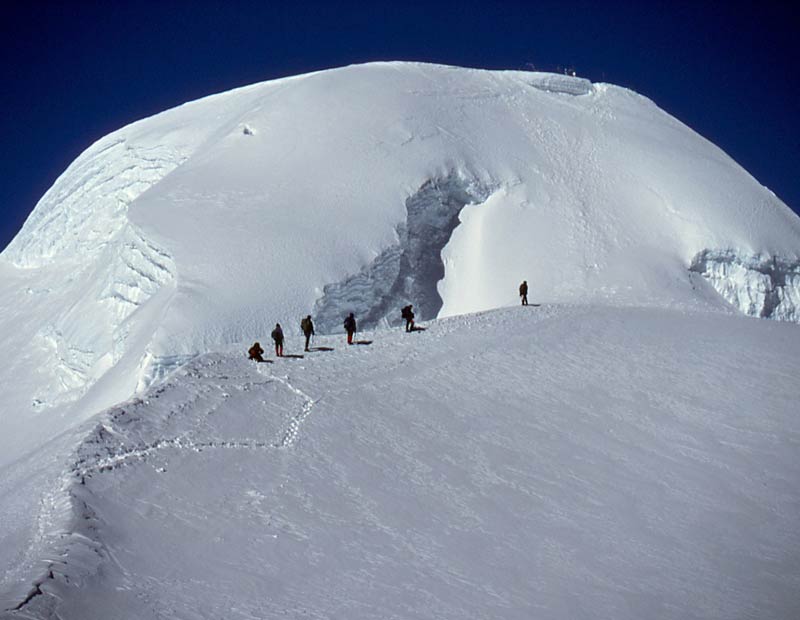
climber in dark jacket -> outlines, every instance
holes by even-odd
[[[527,281],[523,281],[519,288],[519,294],[522,299],[522,305],[528,305],[527,292],[528,294],[528,286]]]
[[[305,350],[306,352],[310,351],[309,346],[311,337],[315,334],[314,330],[314,326],[312,320],[311,315],[309,315],[301,320],[300,326],[303,333],[305,337]]]
[[[401,316],[406,322],[405,329],[406,333],[414,330],[414,314],[412,308],[412,304],[409,304],[401,309]]]
[[[258,362],[265,362],[263,355],[264,351],[259,342],[256,341],[252,347],[248,351],[250,360],[254,360]]]
[[[343,325],[347,333],[347,341],[348,345],[353,345],[353,336],[356,331],[356,321],[352,312],[351,312],[347,318],[344,321]]]
[[[283,357],[283,349],[284,335],[281,327],[279,323],[277,323],[275,329],[272,331],[271,336],[275,344],[275,350],[278,357]]]

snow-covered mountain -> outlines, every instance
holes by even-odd
[[[76,399],[115,367],[121,384],[107,405],[211,346],[247,340],[282,320],[295,330],[296,318],[313,310],[323,331],[339,330],[343,310],[354,309],[366,325],[379,325],[407,300],[414,301],[423,319],[489,309],[515,300],[516,285],[526,277],[536,299],[551,302],[600,300],[604,303],[665,305],[690,302],[697,296],[690,270],[700,271],[727,300],[749,314],[800,320],[800,221],[791,211],[716,147],[632,91],[571,77],[521,72],[491,72],[420,64],[378,63],[264,83],[200,100],[130,125],[98,141],[74,162],[39,203],[22,230],[2,255],[3,269],[4,328],[17,332],[39,374],[24,408],[46,407]],[[20,315],[37,317],[32,326],[18,324]]]
[[[111,410],[5,473],[15,509],[38,469],[57,469],[53,454],[83,439],[63,463],[55,487],[45,486],[38,518],[26,539],[4,540],[3,557],[15,562],[4,578],[0,609],[20,608],[2,618],[116,619],[325,618],[616,620],[666,619],[797,618],[800,611],[800,415],[796,364],[800,350],[800,330],[794,325],[705,311],[561,304],[509,309],[436,321],[424,332],[376,331],[371,346],[346,347],[343,336],[324,337],[317,343],[335,349],[262,364],[249,363],[237,348],[197,357],[148,392]],[[303,349],[299,337],[287,342],[292,352]]]
[[[189,585],[231,579],[224,566],[172,581],[121,559],[143,525],[118,507],[136,495],[152,514],[180,512],[195,531],[224,539],[219,513],[201,527],[189,513],[212,496],[187,497],[186,479],[168,477],[162,490],[182,499],[160,504],[142,485],[161,485],[149,464],[169,455],[167,467],[236,468],[299,465],[291,499],[268,472],[230,490],[251,498],[303,540],[355,534],[332,526],[349,516],[389,538],[348,539],[346,557],[378,558],[367,567],[329,564],[336,545],[315,542],[263,561],[270,576],[320,566],[319,599],[291,606],[300,586],[263,587],[274,604],[245,603],[238,617],[290,613],[324,617],[468,617],[459,597],[483,583],[476,617],[532,617],[540,600],[543,617],[587,617],[583,607],[531,595],[587,584],[585,609],[605,609],[598,617],[642,617],[648,588],[624,585],[640,571],[689,574],[658,595],[663,617],[692,617],[683,603],[707,596],[716,610],[763,607],[766,593],[776,596],[769,618],[792,608],[786,589],[797,585],[798,530],[783,517],[798,503],[795,446],[798,388],[784,372],[800,349],[797,326],[754,321],[738,314],[800,322],[800,218],[719,149],[636,93],[614,86],[553,74],[487,71],[411,63],[373,63],[258,84],[196,101],[122,128],[91,146],[59,178],[0,257],[0,330],[11,356],[0,369],[0,603],[46,615],[61,597],[60,617],[108,617],[119,603],[120,617],[145,617]],[[344,313],[354,310],[364,328],[384,330],[398,323],[400,306],[412,301],[423,321],[510,306],[523,278],[543,308],[478,318],[437,322],[418,339],[302,361],[302,370],[248,368],[232,352],[268,335],[276,321],[294,336],[301,316],[313,313],[319,333],[338,333]],[[561,504],[588,481],[608,490],[591,501],[608,520],[624,508],[637,513],[621,522],[641,532],[641,545],[585,570],[570,553],[606,552],[601,539],[583,547],[600,529],[587,504],[572,518]],[[510,552],[482,571],[474,568],[487,551],[457,555],[481,530],[494,541],[513,524],[530,532],[507,543],[544,556],[528,564]],[[673,556],[658,569],[629,559],[663,553],[679,536],[653,516],[659,503],[700,511],[678,528],[698,549]],[[262,592],[254,585],[229,589],[204,611],[176,601],[172,617],[214,617],[213,609],[231,609],[237,594]],[[412,479],[400,502],[387,502],[377,483],[350,480],[363,464],[380,480]],[[153,387],[145,401],[97,414],[165,379],[184,400],[161,408]],[[422,526],[407,511],[435,514],[445,496],[459,507],[452,527]],[[517,580],[560,559],[565,571],[545,572],[537,589],[525,591],[521,581],[503,591],[503,566]],[[320,429],[304,455],[296,455],[294,436],[313,406]],[[697,564],[712,544],[733,546],[737,537],[751,542],[698,573]],[[569,452],[606,441],[586,457],[597,478],[574,476]],[[648,495],[665,465],[691,459],[658,497]],[[747,555],[767,576],[750,592],[736,563]],[[708,539],[710,516],[739,511],[738,525]],[[169,573],[176,565],[154,559],[159,547],[191,542],[170,534],[141,556]],[[564,353],[541,366],[551,351],[539,339],[542,316],[558,325],[549,346]],[[527,497],[500,508],[491,479]],[[640,380],[635,398],[618,413],[625,375]],[[105,482],[76,483],[76,478],[130,462]],[[373,373],[400,373],[388,381],[385,404],[374,392]],[[542,519],[520,513],[534,495],[546,504]],[[713,488],[713,497],[699,509],[674,486],[690,486],[693,500]],[[91,589],[99,607],[81,607],[75,584]],[[780,529],[758,536],[754,523],[763,517]],[[345,505],[322,507],[307,499],[320,493]],[[556,459],[550,476],[536,474],[548,452]],[[203,428],[206,405],[226,418]],[[699,462],[715,463],[733,477],[700,471]],[[549,368],[551,396],[541,394],[541,368]],[[718,568],[731,585],[702,584]],[[584,412],[566,428],[557,425],[572,408]],[[269,555],[265,529],[251,553]],[[746,588],[730,609],[722,599],[735,588]],[[559,539],[556,529],[575,526],[583,534]],[[772,560],[783,562],[783,579],[771,579]],[[735,480],[746,486],[740,493],[715,488]],[[388,445],[387,406],[398,428]],[[779,431],[780,458],[765,456]],[[509,389],[536,408],[509,403]],[[607,570],[617,576],[609,591],[600,585]],[[66,569],[52,553],[63,553],[78,569]],[[365,449],[387,456],[361,464]],[[350,387],[335,387],[348,371],[354,373]],[[554,527],[544,548],[535,534]],[[513,458],[498,454],[514,438]],[[201,448],[209,460],[184,460]],[[624,527],[605,541],[622,544]],[[170,529],[166,519],[155,518],[151,527]],[[630,416],[648,415],[643,431]],[[441,471],[435,485],[421,471]],[[620,475],[624,486],[615,494],[609,488]],[[614,448],[614,431],[630,435]],[[508,352],[518,372],[500,360]],[[208,470],[198,482],[216,484]],[[130,592],[123,605],[112,592]],[[287,512],[266,506],[279,499]]]

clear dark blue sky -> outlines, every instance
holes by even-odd
[[[375,60],[414,60],[487,68],[555,70],[558,66],[573,66],[581,76],[634,88],[721,147],[797,212],[800,208],[800,132],[796,110],[800,96],[796,20],[789,2],[758,2],[742,8],[735,2],[521,2],[302,2],[111,1],[81,0],[77,2],[20,2],[0,14],[0,71],[2,75],[2,174],[0,178],[0,248],[6,247],[45,190],[80,152],[100,137],[128,123],[201,96],[268,79],[342,65]]]

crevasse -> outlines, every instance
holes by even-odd
[[[400,324],[400,307],[408,303],[414,303],[417,320],[429,320],[437,317],[443,302],[437,291],[437,283],[445,276],[441,253],[459,222],[459,214],[466,205],[483,203],[492,192],[492,188],[472,175],[454,170],[445,175],[427,180],[420,188],[405,200],[407,218],[397,227],[398,243],[386,249],[360,272],[340,282],[327,285],[314,310],[318,328],[322,334],[341,331],[342,316],[355,311],[363,328],[372,328],[382,323]]]

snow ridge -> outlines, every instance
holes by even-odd
[[[798,496],[796,386],[789,378],[798,343],[795,326],[747,320],[731,314],[603,307],[546,306],[508,309],[436,321],[421,335],[396,330],[375,334],[375,344],[260,365],[245,360],[242,351],[201,355],[140,397],[104,412],[78,448],[59,501],[69,507],[48,551],[42,575],[0,617],[51,618],[124,617],[155,618],[166,613],[202,618],[226,616],[238,619],[304,615],[310,617],[541,618],[689,618],[752,616],[775,618],[794,617],[798,582],[796,505]],[[737,353],[745,345],[759,360],[746,375],[725,383],[742,369]]]
[[[575,96],[591,94],[594,90],[594,87],[591,81],[584,78],[566,75],[542,73],[531,77],[529,82],[531,86],[547,92],[566,94]]]

